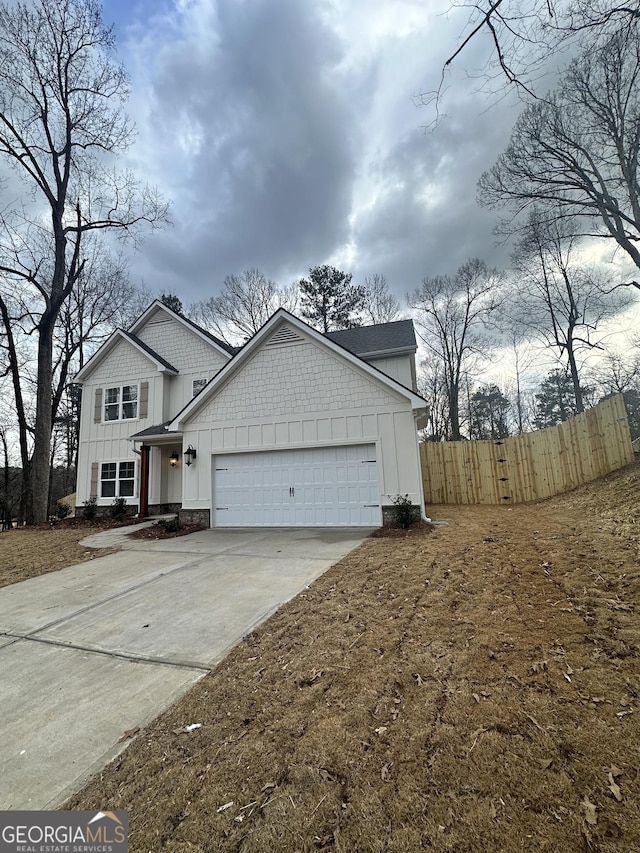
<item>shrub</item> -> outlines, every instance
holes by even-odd
[[[160,528],[167,533],[174,533],[179,531],[181,527],[180,521],[178,517],[170,519],[159,519],[157,523]]]
[[[88,520],[95,519],[97,512],[97,497],[92,497],[83,502],[83,506],[82,513],[84,518]]]
[[[58,503],[56,508],[56,512],[57,518],[61,520],[66,518],[71,515],[72,511],[71,506],[67,503]]]
[[[411,526],[416,519],[416,508],[411,502],[408,495],[397,495],[391,498],[393,508],[391,512],[392,518],[392,527],[401,528],[405,529]]]
[[[127,511],[126,499],[123,497],[115,497],[109,511],[111,517],[115,520],[121,521],[125,518]]]

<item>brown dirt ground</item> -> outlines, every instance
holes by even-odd
[[[592,485],[549,501],[517,507],[429,507],[431,517],[450,521],[432,532],[368,540],[247,637],[218,668],[138,735],[126,751],[66,804],[72,808],[129,810],[131,853],[242,851],[450,851],[603,851],[640,851],[640,653],[639,468],[637,464]],[[193,722],[202,727],[190,732],[180,731]]]

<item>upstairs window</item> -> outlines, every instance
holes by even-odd
[[[207,379],[194,379],[192,389],[192,396],[195,397],[203,390],[207,383]]]
[[[101,464],[100,488],[100,494],[103,498],[126,497],[132,497],[135,493],[135,461],[127,461],[125,462],[110,462]]]
[[[138,417],[138,385],[125,385],[105,389],[104,406],[104,421],[130,420]]]

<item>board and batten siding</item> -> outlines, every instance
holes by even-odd
[[[138,458],[132,451],[131,434],[163,420],[163,386],[165,378],[151,361],[125,340],[120,340],[96,367],[89,380],[83,383],[80,422],[80,433],[76,505],[80,508],[91,495],[91,463],[106,461],[135,461],[138,473]],[[104,409],[104,389],[111,386],[148,383],[147,415],[136,419],[95,423],[96,391],[101,391],[101,408]],[[98,504],[110,504],[112,499],[105,499]],[[132,502],[137,504],[137,496]]]
[[[404,355],[402,356],[390,357],[371,359],[367,359],[369,364],[408,388],[413,389],[414,385],[414,381],[411,366],[411,360],[413,356]]]
[[[343,358],[308,340],[299,343],[276,346],[263,346],[243,368],[184,425],[184,447],[191,443],[197,450],[197,461],[189,468],[183,465],[183,507],[187,509],[207,509],[211,506],[212,484],[212,457],[219,453],[350,444],[375,443],[381,504],[387,505],[391,496],[407,493],[416,505],[422,501],[415,421],[410,401]]]

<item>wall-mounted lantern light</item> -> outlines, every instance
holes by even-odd
[[[186,466],[190,466],[196,458],[196,451],[194,447],[190,444],[184,452]]]
[[[179,460],[179,455],[177,451],[173,451],[170,456],[169,458],[169,462],[171,466],[171,467],[175,467]]]

